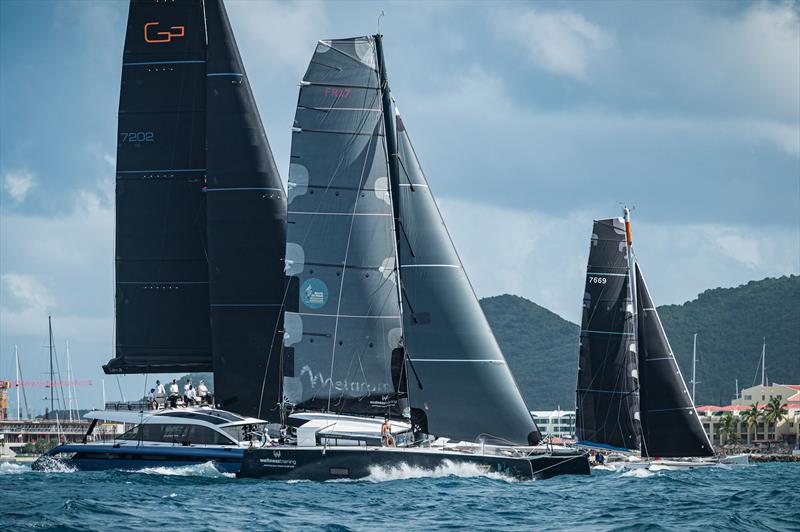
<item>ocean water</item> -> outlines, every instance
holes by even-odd
[[[174,469],[156,468],[139,471],[79,472],[75,471],[33,472],[27,466],[0,463],[0,530],[185,530],[189,531],[245,529],[270,530],[417,530],[465,528],[479,530],[753,530],[800,531],[800,464],[759,464],[744,468],[683,471],[595,471],[591,477],[559,477],[544,481],[516,482],[498,475],[484,475],[469,466],[452,466],[429,472],[407,468],[375,471],[370,478],[360,481],[322,483],[239,480],[216,471],[211,464]]]

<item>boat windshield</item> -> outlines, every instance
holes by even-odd
[[[126,440],[181,444],[229,445],[234,444],[224,435],[208,427],[191,424],[144,424],[135,427],[121,435],[119,439]]]

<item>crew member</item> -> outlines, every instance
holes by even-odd
[[[396,442],[394,437],[391,432],[391,426],[390,421],[388,417],[386,417],[381,427],[381,433],[382,441],[385,446],[396,446]]]
[[[190,383],[187,392],[186,390],[187,404],[189,405],[193,405],[196,403],[197,397],[196,392],[192,385]]]
[[[177,407],[177,402],[179,394],[179,388],[176,379],[173,379],[169,387],[169,397],[170,405],[173,409]]]
[[[197,393],[201,404],[208,402],[209,391],[203,380],[200,380],[197,389]]]

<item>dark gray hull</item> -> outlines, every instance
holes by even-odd
[[[336,479],[359,479],[367,477],[377,469],[398,468],[404,466],[432,470],[451,464],[472,464],[486,471],[499,473],[522,480],[543,479],[565,474],[588,475],[590,470],[587,454],[579,451],[534,454],[526,457],[469,454],[451,450],[423,449],[344,447],[335,448],[281,446],[246,450],[238,477],[283,480],[305,480],[322,481]]]

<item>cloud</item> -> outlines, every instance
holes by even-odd
[[[24,170],[18,170],[16,171],[6,172],[4,176],[4,187],[13,200],[18,203],[24,200],[31,188],[35,186],[36,182],[34,173]]]
[[[616,46],[615,34],[590,22],[580,14],[568,10],[549,11],[530,8],[521,11],[504,10],[495,20],[496,29],[526,51],[529,61],[536,66],[553,73],[567,76],[585,82],[589,80],[589,72],[591,64],[597,57]]]
[[[574,322],[578,322],[593,219],[615,216],[615,209],[599,212],[575,211],[553,216],[537,210],[503,209],[476,202],[445,197],[440,200],[443,216],[479,298],[507,292],[524,296]],[[750,226],[688,223],[652,223],[634,213],[634,247],[658,305],[686,302],[708,288],[743,284],[754,279],[800,272],[800,258],[796,230],[774,229],[768,232]]]
[[[734,91],[743,91],[775,111],[792,114],[797,120],[800,110],[800,40],[800,15],[795,2],[772,3],[759,2],[752,5],[739,16],[718,20],[708,26],[712,46],[708,50],[721,63],[715,70],[707,69],[706,74],[714,79],[717,71],[735,78],[739,82],[730,88]],[[700,49],[700,58],[712,60]]]
[[[112,336],[113,296],[113,245],[114,239],[113,180],[100,181],[95,188],[80,190],[75,193],[71,208],[60,214],[3,212],[0,216],[0,269],[3,273],[2,278],[0,304],[0,329],[4,335],[40,335],[49,313],[58,318],[60,331],[70,336],[80,336],[83,341],[108,341]]]
[[[248,72],[266,69],[272,70],[276,67],[284,68],[301,75],[304,71],[316,43],[320,39],[325,18],[325,5],[318,1],[268,2],[232,1],[225,3],[239,43],[247,42],[247,48],[243,47],[243,56]],[[244,57],[246,51],[258,52],[248,57]],[[267,61],[262,57],[265,53],[269,55]]]
[[[2,282],[4,292],[15,299],[16,306],[26,309],[31,308],[43,309],[45,310],[53,304],[53,298],[43,283],[36,277],[29,275],[10,272],[0,275],[0,282]]]

